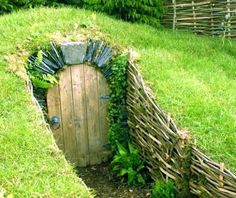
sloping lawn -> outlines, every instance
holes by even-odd
[[[192,135],[197,145],[207,154],[216,161],[225,163],[226,167],[236,173],[236,42],[232,41],[223,43],[221,38],[213,38],[193,35],[192,33],[176,32],[169,30],[157,30],[148,26],[134,25],[130,25],[126,23],[117,23],[113,21],[110,22],[98,19],[98,23],[102,26],[103,31],[109,33],[112,38],[124,45],[133,47],[141,56],[139,66],[146,82],[152,89],[158,103],[166,112],[170,113],[178,125],[180,129],[189,131]]]
[[[87,198],[91,197],[87,188],[77,176],[71,165],[66,162],[64,157],[55,145],[51,134],[47,133],[45,129],[40,116],[32,102],[24,81],[7,71],[8,66],[4,58],[5,55],[11,53],[18,53],[17,45],[25,42],[30,33],[29,30],[34,19],[29,16],[34,12],[32,11],[29,13],[25,12],[20,14],[16,14],[0,17],[0,107],[0,198],[5,191],[5,196],[20,198],[27,197],[78,197]],[[34,32],[38,32],[37,28]],[[33,19],[31,22],[28,20]]]
[[[89,198],[90,196],[87,188],[77,177],[72,168],[65,160],[62,154],[55,146],[51,134],[46,133],[46,132],[39,113],[37,113],[36,108],[32,103],[23,81],[19,79],[15,76],[4,71],[4,63],[1,64],[0,79],[0,163],[0,192],[6,191],[5,195],[12,195],[16,197],[84,197]]]
[[[72,197],[76,194],[86,197],[88,192],[83,188],[70,167],[64,161],[62,155],[53,149],[51,135],[45,134],[40,117],[35,113],[35,109],[32,105],[23,80],[8,72],[8,65],[4,59],[5,55],[18,52],[19,48],[31,52],[38,46],[45,46],[52,38],[52,36],[80,31],[79,25],[89,19],[96,25],[115,43],[128,47],[132,47],[141,54],[140,65],[143,76],[152,88],[159,104],[166,112],[170,112],[180,127],[191,132],[197,141],[197,145],[214,159],[220,162],[224,162],[231,169],[236,171],[236,62],[236,42],[226,42],[224,46],[221,40],[204,37],[198,37],[187,33],[173,32],[169,30],[159,30],[143,25],[133,25],[119,21],[103,15],[77,9],[69,8],[53,9],[41,8],[28,11],[23,11],[0,17],[0,131],[0,183],[7,192],[23,197],[33,194],[34,195],[43,194],[56,197],[65,196]]]

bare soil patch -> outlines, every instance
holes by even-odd
[[[93,189],[96,193],[96,198],[143,198],[150,197],[150,184],[147,185],[143,187],[129,187],[125,181],[120,178],[116,177],[108,163],[104,163],[104,164],[94,166],[90,166],[85,168],[78,168],[78,174],[80,178],[82,178],[85,183],[88,187]]]

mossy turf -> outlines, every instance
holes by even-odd
[[[166,112],[170,112],[181,128],[186,128],[195,137],[198,146],[214,159],[224,163],[236,172],[236,132],[235,128],[236,122],[236,46],[234,41],[222,43],[221,39],[195,36],[189,33],[173,32],[169,30],[160,30],[144,25],[131,24],[119,21],[103,15],[73,8],[62,8],[58,9],[40,8],[39,9],[25,10],[0,17],[0,143],[0,185],[16,197],[24,197],[44,195],[51,197],[72,197],[76,195],[88,196],[87,192],[76,177],[71,167],[64,160],[63,156],[54,148],[51,134],[46,134],[40,117],[33,106],[24,81],[19,78],[13,73],[9,73],[9,65],[4,57],[10,54],[16,54],[23,49],[29,53],[35,51],[38,46],[44,46],[59,35],[70,35],[76,37],[75,33],[81,30],[79,25],[89,20],[103,32],[109,40],[122,46],[134,48],[141,56],[139,65],[145,80],[151,86],[159,104]],[[16,70],[20,69],[12,67]]]

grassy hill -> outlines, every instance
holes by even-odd
[[[188,33],[174,32],[167,30],[158,30],[148,26],[121,22],[101,14],[95,14],[91,12],[72,8],[65,8],[55,9],[41,8],[25,11],[21,11],[0,17],[0,186],[17,197],[25,197],[43,195],[53,197],[71,197],[75,196],[88,197],[88,192],[76,177],[71,166],[66,163],[62,155],[53,145],[52,135],[46,133],[39,115],[33,106],[24,81],[8,70],[10,69],[20,73],[22,66],[19,60],[8,58],[10,65],[5,59],[11,54],[28,54],[41,46],[47,45],[49,41],[62,35],[69,35],[76,38],[76,33],[80,31],[79,24],[90,20],[112,41],[126,47],[131,47],[141,54],[140,68],[146,82],[151,86],[159,104],[166,112],[170,112],[181,128],[189,131],[195,137],[198,146],[214,159],[224,163],[234,171],[236,171],[236,129],[236,47],[235,42],[227,42],[223,45],[221,39],[196,36]]]

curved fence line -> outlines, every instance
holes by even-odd
[[[154,180],[161,177],[166,180],[170,178],[174,180],[176,184],[179,193],[178,197],[191,197],[190,193],[191,193],[200,197],[217,197],[236,198],[236,175],[235,175],[225,168],[223,163],[219,164],[213,161],[192,144],[191,136],[187,132],[179,130],[174,122],[170,117],[170,115],[164,113],[156,102],[150,89],[146,87],[142,78],[135,64],[130,61],[128,69],[128,82],[127,101],[129,117],[128,119],[128,123],[131,130],[131,136],[136,147],[139,148],[141,156],[146,163],[151,175]]]

